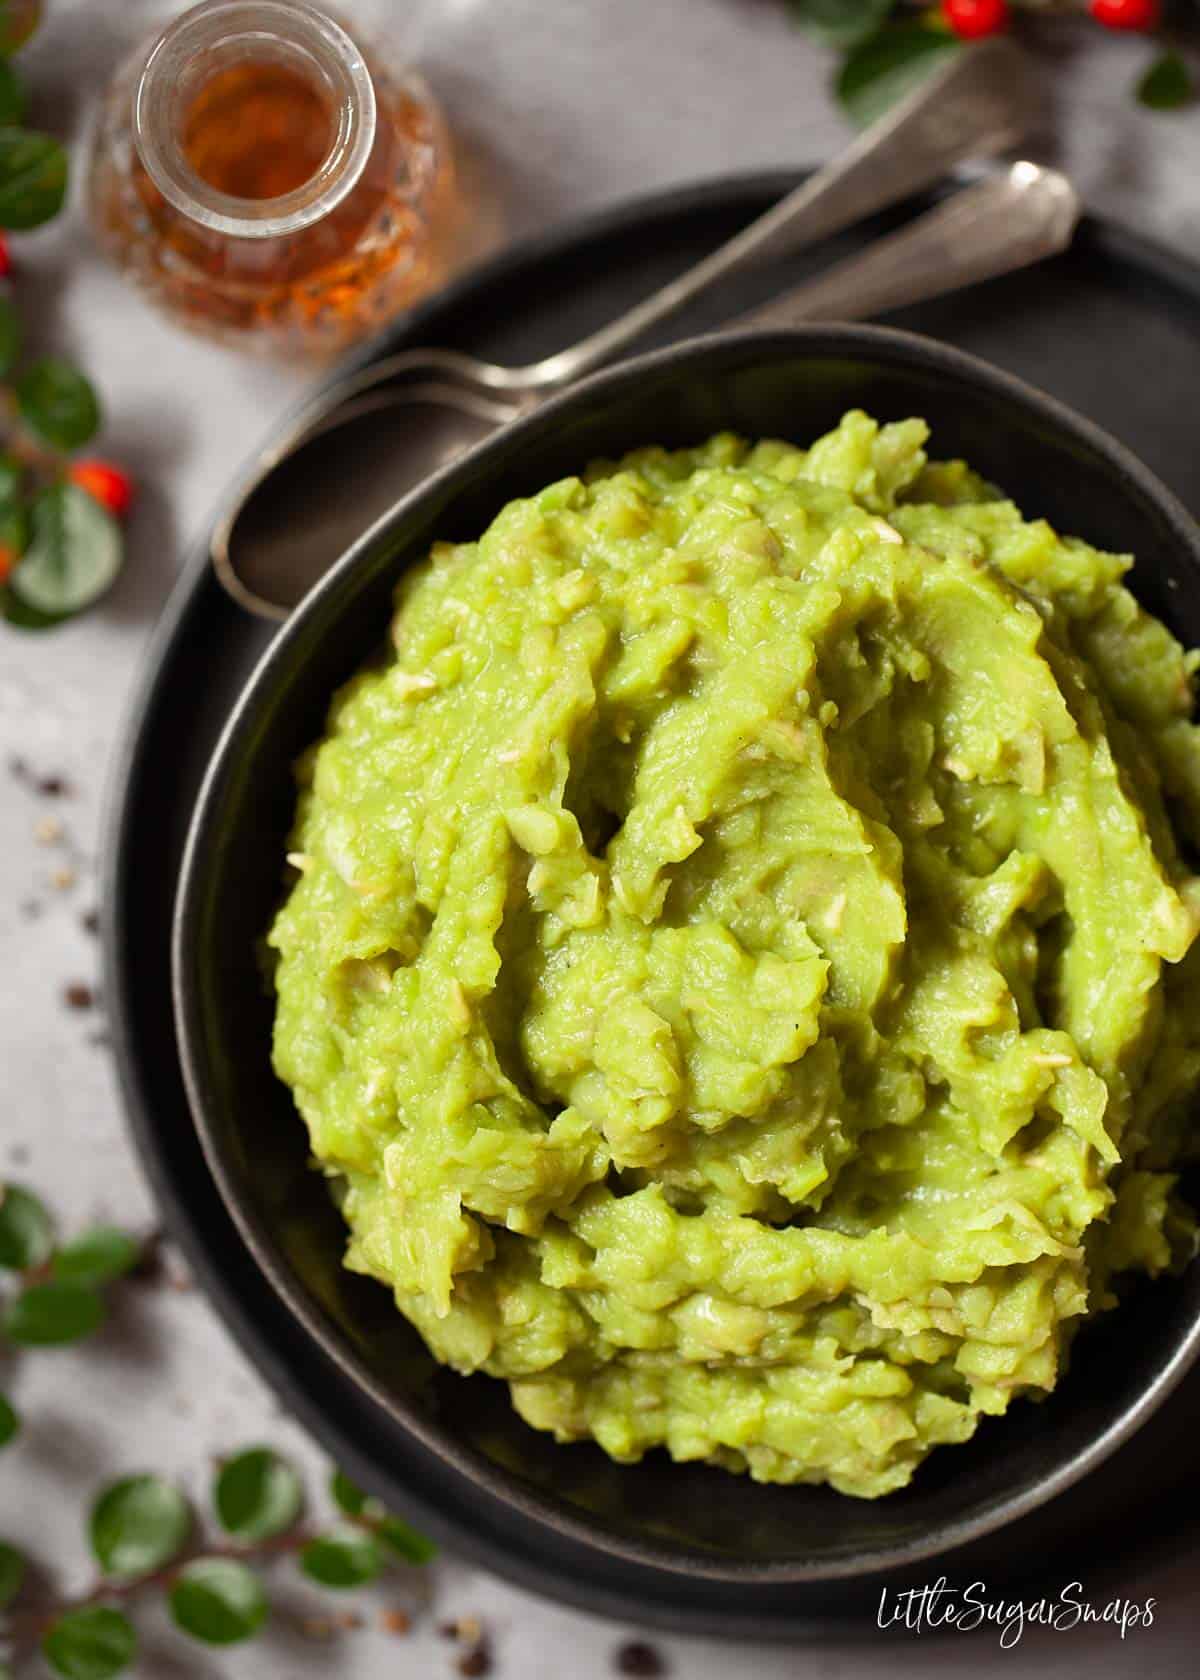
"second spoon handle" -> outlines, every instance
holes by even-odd
[[[1012,271],[1064,250],[1069,243],[1082,210],[1078,195],[1064,174],[1027,162],[1018,162],[1002,174],[962,189],[933,210],[761,308],[730,322],[731,328],[784,328],[815,320],[831,321],[863,319],[932,298]]]
[[[1024,55],[1011,41],[995,38],[956,55],[887,114],[870,126],[846,151],[750,225],[688,271],[614,321],[568,349],[527,366],[511,370],[511,389],[553,388],[571,382],[613,358],[617,352],[717,282],[770,253],[780,254],[820,240],[936,182],[965,159],[991,157],[1018,144],[1032,117],[1031,83]]]

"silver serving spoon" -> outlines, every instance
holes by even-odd
[[[1025,56],[1010,42],[996,38],[955,57],[864,133],[846,152],[693,268],[607,326],[567,349],[526,366],[508,367],[448,349],[413,349],[381,360],[326,387],[258,457],[212,533],[211,556],[220,581],[239,603],[262,616],[282,620],[346,544],[346,513],[330,495],[321,442],[336,428],[353,427],[354,495],[376,479],[383,501],[359,497],[359,530],[436,469],[539,400],[598,367],[710,287],[767,256],[779,256],[820,240],[928,186],[964,160],[993,156],[1016,145],[1033,115]],[[399,409],[407,425],[399,449],[395,427],[362,427],[359,421]],[[288,480],[290,518],[279,518],[280,468]],[[844,297],[825,313],[848,319]],[[877,304],[851,313],[872,313],[886,306]],[[849,261],[851,273],[869,253]],[[345,461],[335,466],[344,487]],[[964,280],[920,294],[935,295]]]

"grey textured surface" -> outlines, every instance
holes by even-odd
[[[77,210],[51,229],[19,240],[17,293],[35,342],[78,354],[101,386],[109,417],[102,449],[129,466],[143,485],[128,570],[104,607],[45,640],[0,629],[0,844],[7,862],[0,897],[0,1064],[5,1070],[0,1169],[47,1191],[67,1228],[97,1214],[148,1227],[153,1208],[128,1144],[108,1056],[92,1041],[99,1019],[64,1009],[64,984],[95,979],[97,951],[81,920],[94,903],[95,846],[106,768],[147,637],[186,548],[228,475],[305,381],[305,372],[261,366],[191,340],[150,313],[94,256]],[[485,197],[478,243],[542,227],[577,210],[678,180],[821,158],[845,138],[826,91],[828,62],[791,27],[779,0],[350,0],[343,9],[405,37],[443,96]],[[147,1465],[171,1471],[200,1492],[212,1454],[268,1437],[320,1472],[321,1457],[283,1417],[197,1293],[128,1291],[112,1326],[86,1350],[31,1355],[0,1375],[31,1421],[24,1442],[0,1460],[0,1533],[35,1544],[68,1591],[87,1574],[80,1525],[89,1488],[100,1478]],[[1200,116],[1157,117],[1134,108],[1126,94],[1145,44],[1064,26],[1041,59],[1046,125],[1038,153],[1065,161],[1092,202],[1200,256],[1200,200],[1195,191]],[[884,1652],[852,1645],[789,1654],[662,1639],[676,1676],[704,1680],[751,1670],[768,1680],[803,1674],[819,1677],[1041,1674],[1163,1680],[1189,1672],[1200,1591],[1200,1559],[1181,1558],[1151,1575],[1130,1574],[1127,1597],[1158,1599],[1154,1626],[1119,1639],[1111,1629],[1027,1633],[1016,1651],[999,1651],[995,1638],[903,1638]],[[308,1642],[281,1625],[329,1606],[281,1569],[279,1630],[266,1641],[216,1657],[184,1647],[151,1612],[144,1676],[343,1675],[349,1680],[452,1674],[452,1654],[424,1615],[407,1641],[369,1627],[328,1644]],[[591,1680],[610,1672],[619,1629],[532,1600],[446,1560],[419,1590],[403,1581],[355,1600],[367,1609],[415,1605],[432,1590],[437,1617],[476,1612],[494,1627],[499,1676]],[[24,60],[35,91],[35,119],[74,135],[121,50],[169,6],[138,0],[50,0],[48,24]],[[72,795],[52,805],[35,799],[3,772],[12,754],[68,779]],[[34,828],[50,814],[62,822],[62,840],[40,844]],[[52,884],[61,869],[74,872],[74,885]]]

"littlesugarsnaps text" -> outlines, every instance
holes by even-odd
[[[876,1623],[880,1630],[901,1627],[914,1634],[945,1630],[967,1632],[990,1626],[996,1630],[1001,1649],[1017,1647],[1027,1627],[1041,1626],[1063,1633],[1090,1624],[1108,1625],[1123,1639],[1133,1630],[1153,1626],[1156,1599],[1150,1597],[1140,1602],[1118,1597],[1096,1604],[1084,1598],[1081,1581],[1067,1582],[1056,1595],[1024,1601],[991,1596],[985,1582],[976,1580],[963,1588],[952,1586],[943,1575],[934,1582],[900,1591],[881,1590]]]

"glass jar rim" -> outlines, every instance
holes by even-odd
[[[237,237],[266,239],[298,232],[324,217],[345,198],[361,177],[374,144],[377,120],[375,89],[368,65],[351,36],[332,18],[301,0],[203,0],[169,24],[150,49],[134,87],[132,116],[134,145],[154,185],[178,211],[213,231]],[[309,179],[286,194],[264,200],[241,197],[215,189],[190,165],[179,136],[186,89],[196,89],[199,66],[205,79],[227,63],[243,62],[252,54],[298,64],[315,74],[330,94],[333,137],[324,159]]]

